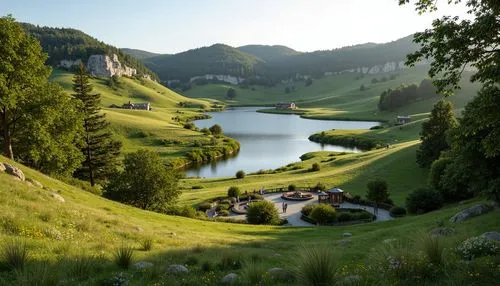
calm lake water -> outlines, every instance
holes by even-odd
[[[332,129],[368,129],[379,124],[379,122],[315,120],[303,119],[296,115],[284,115],[260,113],[255,111],[261,108],[251,107],[229,109],[223,112],[216,112],[208,113],[213,117],[208,120],[199,120],[194,123],[200,128],[209,127],[215,124],[222,126],[224,134],[235,139],[240,142],[240,151],[236,156],[192,168],[186,172],[186,176],[215,177],[234,176],[237,170],[244,170],[247,174],[262,169],[275,169],[293,162],[300,161],[299,157],[305,153],[315,151],[335,151],[360,152],[355,148],[348,148],[340,146],[324,145],[309,141],[308,138],[311,134]]]

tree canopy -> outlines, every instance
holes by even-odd
[[[370,181],[367,185],[368,190],[366,196],[369,200],[373,201],[377,204],[383,202],[389,198],[388,185],[386,181],[382,179],[376,179],[372,181]]]

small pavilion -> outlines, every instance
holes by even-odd
[[[329,195],[326,193],[322,191],[318,193],[318,203],[329,203]]]
[[[343,190],[339,188],[335,187],[325,192],[328,194],[328,202],[334,206],[337,207],[343,202]]]

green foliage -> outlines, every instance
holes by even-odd
[[[109,198],[143,209],[158,211],[164,211],[168,204],[174,203],[180,194],[177,185],[179,176],[176,171],[171,168],[166,167],[159,155],[155,152],[147,150],[140,150],[134,153],[126,154],[124,161],[124,171],[115,173],[111,178],[108,185],[106,186],[104,195]]]
[[[443,201],[441,194],[434,190],[429,188],[419,188],[409,194],[406,200],[406,206],[409,213],[417,214],[426,213],[441,208]]]
[[[326,190],[326,185],[322,183],[318,182],[314,188],[317,191],[322,191]]]
[[[217,136],[221,136],[223,133],[222,127],[220,125],[216,124],[212,126],[209,129],[212,135]]]
[[[29,259],[29,252],[26,244],[18,240],[9,240],[11,241],[6,241],[2,247],[1,255],[2,261],[6,266],[13,270],[20,270],[24,268]]]
[[[247,209],[246,217],[248,222],[252,224],[262,224],[277,225],[280,221],[278,211],[272,202],[264,200],[256,202],[250,203]]]
[[[151,237],[146,237],[142,239],[141,244],[141,249],[144,251],[150,251],[152,249],[154,242],[153,238]]]
[[[387,110],[391,111],[395,110],[400,107],[407,105],[413,102],[430,98],[437,97],[436,92],[434,87],[429,79],[423,79],[419,86],[415,84],[407,85],[409,86],[403,85],[395,89],[390,89],[383,92],[380,96],[378,107],[381,111]]]
[[[335,208],[328,204],[318,204],[316,205],[315,205],[310,214],[310,218],[322,225],[330,223],[336,220],[336,213]]]
[[[245,263],[243,268],[241,280],[248,284],[249,285],[260,285],[262,281],[265,277],[266,272],[266,268],[260,263],[252,261],[250,261]]]
[[[21,25],[15,22],[15,19],[10,16],[0,18],[0,62],[0,128],[2,131],[1,143],[5,155],[13,160],[15,155],[12,148],[12,144],[16,139],[15,126],[19,118],[27,111],[21,106],[25,102],[29,102],[33,97],[33,92],[45,84],[50,73],[50,69],[44,65],[47,55],[42,50],[38,42],[24,32]]]
[[[319,285],[334,285],[340,279],[337,273],[338,265],[338,260],[329,247],[317,247],[305,247],[300,251],[296,272],[301,285],[310,285],[314,286]]]
[[[325,134],[317,133],[316,134],[310,135],[308,139],[311,141],[320,143],[324,144],[339,145],[349,147],[354,147],[359,148],[363,150],[370,150],[382,147],[384,145],[382,141],[376,139],[357,136],[341,135],[335,135],[329,136]]]
[[[240,196],[241,192],[239,188],[235,186],[231,186],[231,188],[230,186],[227,193],[228,197],[235,197],[233,198]]]
[[[89,82],[89,76],[86,72],[84,66],[80,65],[79,69],[73,79],[73,97],[80,102],[79,106],[81,114],[83,118],[83,128],[82,139],[83,137],[82,151],[85,157],[82,167],[76,171],[75,175],[80,178],[89,180],[93,187],[96,182],[105,180],[117,167],[119,163],[118,158],[120,154],[122,142],[113,140],[111,134],[107,129],[109,124],[105,119],[105,114],[101,113],[100,94],[92,94],[93,87]]]
[[[243,179],[245,176],[246,175],[244,171],[242,170],[240,170],[236,172],[235,177],[238,179]]]
[[[212,208],[212,204],[209,202],[203,202],[199,204],[197,208],[200,211],[206,212],[208,210]]]
[[[320,167],[319,163],[313,163],[311,169],[313,171],[320,171]]]
[[[301,213],[305,216],[309,216],[312,211],[313,210],[315,205],[313,204],[307,204],[309,205],[305,205],[301,210]]]
[[[457,246],[456,251],[461,258],[465,260],[471,260],[475,258],[485,256],[498,254],[500,250],[497,244],[485,237],[479,236],[477,237],[472,237],[464,241],[459,245]]]
[[[290,184],[288,187],[288,191],[295,191],[296,189],[296,185],[294,184]]]
[[[382,179],[376,179],[372,181],[370,181],[367,185],[368,191],[366,196],[368,200],[370,200],[376,203],[377,204],[379,204],[385,201],[389,198],[388,185],[386,181]]]
[[[397,206],[393,206],[390,210],[389,212],[392,217],[401,217],[406,215],[406,209],[402,207]]]
[[[123,269],[129,269],[132,263],[134,255],[134,251],[132,247],[124,245],[122,245],[122,246],[115,250],[114,257],[114,261],[116,265]]]
[[[423,249],[424,253],[429,261],[434,265],[441,265],[443,262],[444,241],[442,237],[434,235],[428,233],[423,235],[420,242],[421,244],[421,248]]]
[[[447,131],[456,127],[458,123],[455,118],[453,110],[454,110],[453,106],[449,101],[441,100],[435,104],[433,109],[432,109],[430,118],[422,124],[422,130],[420,134],[422,142],[417,151],[417,163],[422,167],[430,167],[433,162],[438,159],[442,151],[449,149],[449,145],[446,139]]]
[[[450,174],[455,170],[451,169],[447,169],[453,161],[450,157],[442,157],[432,163],[430,171],[428,180],[431,187],[436,190],[442,195],[444,200],[449,202],[458,201],[472,197],[472,193],[463,187],[455,181],[451,182],[448,181]]]
[[[227,90],[226,97],[230,99],[234,99],[234,96],[235,98],[237,94],[235,89],[234,88],[230,88]]]

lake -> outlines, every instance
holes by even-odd
[[[238,170],[244,170],[247,174],[263,169],[275,169],[293,162],[300,161],[299,157],[307,152],[318,151],[361,152],[357,149],[331,145],[325,145],[309,141],[308,138],[311,134],[332,129],[368,129],[379,124],[378,122],[317,120],[304,119],[297,115],[285,115],[261,113],[255,111],[263,107],[242,107],[228,109],[222,112],[210,112],[211,119],[195,121],[196,126],[200,128],[209,127],[218,123],[222,128],[225,135],[235,139],[240,142],[240,151],[236,156],[194,167],[186,171],[186,176],[216,177],[234,176]]]

